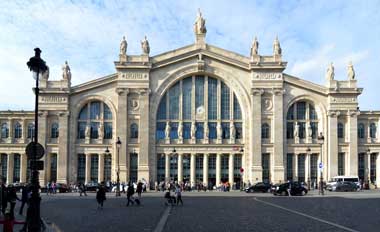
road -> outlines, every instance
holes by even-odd
[[[179,231],[183,232],[200,231],[296,231],[332,231],[336,232],[345,231],[379,231],[380,225],[380,190],[349,193],[329,193],[323,197],[314,192],[304,197],[287,197],[273,196],[269,194],[248,194],[239,192],[223,193],[219,192],[213,193],[183,193],[184,206],[178,206],[170,207],[164,206],[163,193],[146,193],[143,197],[141,206],[125,207],[126,196],[116,198],[113,194],[109,194],[103,210],[98,210],[96,201],[93,193],[86,197],[80,197],[76,194],[59,194],[51,196],[43,195],[41,214],[45,220],[53,222],[62,231],[140,231]]]

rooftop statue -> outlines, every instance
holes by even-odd
[[[348,65],[348,79],[350,80],[354,80],[355,78],[355,73],[352,62],[350,61]]]
[[[255,55],[258,55],[258,52],[259,44],[257,40],[257,37],[255,37],[252,43],[250,55],[251,57]]]
[[[67,61],[65,61],[65,63],[62,68],[63,73],[62,76],[63,74],[63,79],[65,80],[69,80],[70,82],[71,78],[71,71]]]
[[[146,36],[145,35],[144,40],[141,41],[141,45],[142,51],[144,55],[149,55],[150,51],[150,48],[149,43]]]
[[[120,45],[120,55],[126,55],[127,47],[127,42],[125,38],[125,37],[124,35]]]
[[[334,77],[335,75],[333,63],[331,62],[327,70],[326,75],[326,80],[334,80]]]
[[[205,25],[205,20],[202,16],[202,14],[199,8],[198,11],[198,15],[194,24],[194,32],[197,34],[203,34],[207,32]]]
[[[280,55],[282,54],[282,50],[277,35],[273,45],[273,54],[276,55]]]

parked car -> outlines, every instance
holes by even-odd
[[[359,188],[360,186],[360,184],[358,176],[336,176],[332,178],[331,179],[326,185],[326,189],[330,191],[335,191],[336,186],[338,182],[351,182],[355,183]]]
[[[59,193],[64,193],[69,192],[71,191],[70,187],[66,184],[62,183],[56,183],[56,192]]]
[[[285,196],[289,194],[288,193],[289,184],[291,184],[291,191],[290,189],[291,195],[306,195],[308,192],[307,187],[306,187],[299,182],[292,182],[290,183],[286,183],[278,185],[273,192],[274,195],[281,195]]]
[[[356,183],[348,181],[343,181],[345,182],[339,182],[335,185],[337,186],[333,186],[333,190],[331,191],[338,191],[336,192],[342,191],[340,192],[357,191],[359,189]]]
[[[252,186],[245,188],[245,192],[247,193],[258,192],[269,192],[271,188],[271,184],[269,183],[261,182],[259,182],[257,183]]]
[[[91,183],[86,184],[86,191],[92,192],[96,192],[99,186],[99,184],[95,182],[91,182]]]

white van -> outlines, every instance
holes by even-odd
[[[343,181],[349,182],[353,182],[357,184],[358,188],[360,187],[359,177],[357,176],[334,176],[326,185],[326,189],[330,191],[335,191],[335,189],[337,182],[345,182]]]

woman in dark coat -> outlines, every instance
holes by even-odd
[[[98,209],[103,209],[103,203],[106,199],[106,191],[103,185],[100,185],[96,195],[96,199],[98,203]]]

